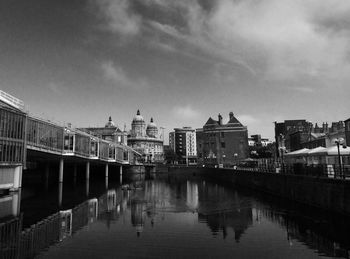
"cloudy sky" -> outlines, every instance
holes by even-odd
[[[77,126],[103,126],[110,115],[119,127],[129,127],[137,108],[148,122],[152,115],[155,121],[169,132],[172,128],[186,126],[201,127],[211,115],[215,119],[220,112],[226,120],[230,111],[248,127],[249,134],[261,134],[265,137],[273,137],[273,122],[288,119],[305,119],[318,123],[343,120],[350,117],[350,1],[342,0],[136,0],[1,0],[0,5],[0,89],[22,99],[30,113],[59,122],[70,122]]]

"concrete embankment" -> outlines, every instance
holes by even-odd
[[[298,175],[292,175],[235,170],[231,169],[208,168],[180,167],[182,168],[170,167],[167,173],[178,174],[188,174],[206,177],[245,187],[254,189],[305,204],[340,213],[350,215],[350,181],[345,181],[340,179],[320,178]]]

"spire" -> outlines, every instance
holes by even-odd
[[[152,116],[150,122],[153,123],[153,118]]]
[[[111,116],[109,116],[109,122],[113,121],[112,120]]]
[[[138,108],[137,113],[137,115],[140,115],[140,112]]]

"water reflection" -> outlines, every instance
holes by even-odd
[[[31,258],[56,243],[61,242],[63,247],[71,245],[80,249],[70,250],[72,257],[84,256],[88,258],[90,254],[73,254],[78,252],[84,253],[86,246],[83,236],[91,236],[97,247],[111,242],[116,245],[102,251],[113,257],[113,251],[117,250],[120,255],[135,256],[139,253],[148,252],[150,257],[165,257],[168,249],[179,256],[188,253],[186,257],[211,256],[223,257],[232,256],[253,257],[266,253],[267,257],[293,258],[298,257],[315,257],[319,255],[333,257],[349,258],[349,244],[345,235],[334,237],[334,233],[343,233],[340,229],[325,218],[311,217],[306,212],[287,208],[272,201],[266,201],[214,183],[199,181],[158,181],[154,180],[130,184],[131,188],[124,190],[118,187],[109,189],[97,198],[88,199],[69,208],[61,209],[21,232],[22,218],[20,211],[20,192],[0,198],[0,258]],[[51,248],[42,256],[51,257],[64,257],[59,251]],[[62,207],[63,186],[58,186],[59,206]],[[86,185],[82,196],[89,195],[89,186]],[[113,240],[109,240],[109,232],[113,233]],[[74,235],[82,229],[86,229],[79,235]],[[72,240],[66,244],[65,241],[69,236]],[[344,231],[348,233],[347,224]]]

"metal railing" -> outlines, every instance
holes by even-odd
[[[323,164],[315,165],[295,164],[291,164],[275,163],[271,164],[260,165],[252,167],[247,167],[237,166],[236,169],[242,171],[251,171],[267,173],[276,173],[283,174],[300,175],[318,177],[332,178],[339,179],[350,179],[350,165],[342,165],[341,167],[338,165],[329,165]]]

